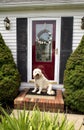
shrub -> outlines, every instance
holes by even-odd
[[[18,89],[20,85],[20,76],[14,61],[12,54],[10,50],[6,45],[0,33],[0,101],[3,105],[4,102],[5,104],[9,102],[12,102],[13,100],[16,96],[18,92]]]
[[[39,110],[33,110],[31,114],[31,112],[25,112],[25,110],[21,112],[17,111],[17,115],[16,117],[13,113],[10,117],[2,108],[2,112],[4,113],[4,116],[1,116],[0,121],[1,119],[0,126],[0,130],[75,130],[74,125],[74,123],[73,122],[69,122],[66,117],[65,115],[61,114],[61,117],[58,112],[58,114],[50,115],[53,113],[47,113],[43,112],[42,114]]]
[[[66,65],[66,69],[64,73],[64,85],[65,89],[64,96],[66,105],[70,107],[71,109],[76,110],[80,112],[83,112],[84,114],[84,36],[83,36],[81,41],[79,45],[76,50],[72,53],[68,60]]]

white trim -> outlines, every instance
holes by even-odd
[[[55,80],[57,83],[58,85],[59,83],[59,74],[60,60],[60,43],[61,29],[61,18],[60,17],[56,19],[56,46],[55,50],[57,47],[58,51],[58,52],[57,56],[55,53],[55,65],[56,63],[55,67],[55,71],[54,76]]]
[[[27,81],[31,80],[32,78],[32,23],[30,19],[28,19],[28,24],[27,22],[28,26],[28,30],[27,28],[28,32],[28,38],[27,36],[28,40],[27,38],[28,43],[27,44],[28,48],[27,57],[27,69],[28,67],[27,72]]]
[[[49,10],[44,10],[40,9],[42,10],[37,11],[39,10],[27,10],[17,11],[17,9],[14,13],[14,11],[8,11],[10,12],[5,11],[7,12],[3,11],[4,12],[0,11],[0,17],[4,18],[3,19],[7,16],[8,16],[10,20],[10,17],[14,17],[19,18],[26,17],[31,18],[44,17],[44,18],[47,17],[45,18],[52,17],[50,18],[61,17],[59,16],[63,17],[64,15],[64,17],[75,16],[83,16],[84,14],[84,9],[76,10],[78,9],[72,10],[74,9],[70,10],[71,9],[67,10],[66,9],[64,10],[65,9],[57,10],[53,10],[55,9]]]
[[[60,17],[52,18],[48,18],[44,17],[46,18],[29,18],[28,21],[28,63],[27,64],[28,68],[27,77],[28,77],[28,81],[32,79],[32,21],[37,20],[37,21],[40,20],[55,20],[56,22],[56,47],[55,45],[56,48],[54,49],[58,48],[58,55],[55,54],[55,68],[54,79],[57,83],[58,85],[59,81],[59,68],[60,60],[59,62],[60,58],[60,33],[61,31],[60,30],[61,26],[60,28],[61,18]]]

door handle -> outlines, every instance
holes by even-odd
[[[58,52],[58,48],[55,49],[55,53],[57,56]]]

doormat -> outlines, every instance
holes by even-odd
[[[35,89],[34,88],[30,88],[27,93],[28,95],[32,95],[45,96],[56,96],[56,90],[55,89],[51,89],[55,92],[54,93],[53,95],[46,94],[48,93],[46,91],[42,91],[41,94],[37,94],[38,90],[37,88],[37,91],[35,93],[31,92]]]

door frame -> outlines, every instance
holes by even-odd
[[[61,29],[61,18],[60,17],[52,18],[41,17],[39,18],[28,18],[28,24],[27,22],[28,26],[27,25],[28,29],[27,27],[28,32],[28,36],[27,43],[28,41],[27,45],[28,47],[27,51],[28,49],[27,56],[27,68],[28,66],[27,71],[27,78],[29,82],[32,78],[32,21],[47,20],[55,20],[56,22],[56,40],[55,38],[56,42],[55,50],[57,49],[58,49],[58,54],[56,54],[56,50],[55,53],[55,70],[54,77],[54,81],[58,83],[57,84],[59,83],[59,75],[60,61],[60,43]]]

